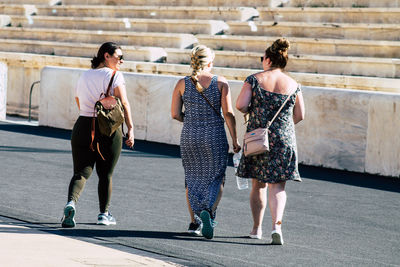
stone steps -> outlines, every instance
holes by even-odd
[[[59,6],[37,5],[6,5],[0,5],[0,14],[17,15],[57,16],[63,16],[111,18],[141,18],[164,19],[180,19],[225,20],[233,20],[246,21],[259,16],[259,12],[255,8],[245,7],[207,7],[177,6],[121,6],[117,8],[113,6],[76,5],[72,6]]]
[[[283,21],[287,22],[291,21],[302,22],[339,23],[372,23],[393,24],[400,23],[400,8],[325,8],[270,8],[260,7],[257,9],[259,13],[259,20],[264,21],[274,21],[279,22]]]
[[[290,54],[310,54],[317,55],[340,56],[372,57],[393,58],[400,58],[400,41],[386,41],[364,40],[332,39],[301,38],[291,37],[290,40],[291,45]],[[266,37],[262,36],[250,36],[212,35],[196,35],[198,42],[206,45],[215,50],[223,50],[257,52],[259,52],[266,48],[266,44],[272,43],[281,36],[270,36]]]
[[[377,91],[395,92],[400,93],[400,84],[398,79],[382,78],[341,75],[319,74],[295,72],[289,72],[290,75],[300,83],[304,85],[349,89],[355,89]],[[25,73],[30,73],[34,70],[37,70],[40,77],[40,69],[46,66],[56,66],[82,68],[88,69],[90,64],[90,58],[74,57],[68,57],[8,52],[0,52],[0,61],[6,63],[11,69],[16,69],[26,68]],[[145,62],[125,61],[122,65],[122,71],[143,73],[164,74],[184,76],[190,74],[190,69],[189,65]],[[213,72],[217,75],[222,75],[231,80],[238,80],[242,81],[248,76],[259,70],[253,69],[223,68],[215,67]],[[14,79],[11,79],[10,84],[18,81]]]
[[[7,27],[0,28],[0,38],[30,40],[53,41],[80,43],[95,43],[100,44],[107,40],[112,40],[121,45],[154,46],[160,46],[174,48],[192,48],[194,44],[198,42],[197,38],[193,35],[189,34],[182,34],[135,32],[103,31],[75,30],[65,29],[35,28]]]
[[[90,58],[95,56],[95,52],[98,48],[98,44],[62,42],[29,40],[22,40],[0,39],[0,47],[2,47],[2,51],[25,53],[30,53],[61,56],[82,57],[86,57]],[[162,62],[166,61],[167,54],[164,48],[157,47],[123,46],[125,60],[133,61],[158,62]]]
[[[86,17],[82,18],[70,17],[40,16],[26,16],[10,15],[10,20],[11,26],[31,28],[33,27],[71,29],[96,30],[118,31],[127,32],[131,31],[148,32],[173,33],[212,34],[218,34],[227,30],[228,26],[225,22],[216,20],[195,20],[161,19],[140,19],[118,18],[95,18]],[[2,26],[9,25],[6,21]]]
[[[263,51],[267,43],[271,43],[279,37],[244,36],[212,35],[170,34],[129,32],[105,31],[72,30],[58,29],[34,28],[4,27],[0,29],[0,38],[28,40],[55,41],[77,43],[100,43],[106,40],[112,40],[121,45],[152,46],[159,46],[161,43],[164,48],[191,48],[194,44],[199,43],[205,44],[215,50],[259,52]],[[395,58],[400,58],[400,42],[389,41],[354,40],[338,39],[291,38],[291,54],[312,54],[316,55],[370,57]]]
[[[276,22],[272,21],[256,22],[251,21],[246,22],[228,21],[229,29],[225,34],[240,35],[263,36],[272,36],[298,37],[321,38],[348,39],[373,40],[377,40],[400,41],[400,25],[396,24],[359,24],[337,23],[316,23],[294,22]]]
[[[315,73],[323,74],[346,75],[367,76],[372,77],[395,78],[400,78],[400,59],[375,58],[361,57],[318,56],[314,55],[290,55],[288,64],[285,70],[292,72]],[[260,59],[263,53],[232,51],[215,51],[216,56],[214,60],[214,66],[219,67],[231,68],[262,69]],[[167,56],[167,63],[180,64],[190,64],[190,50],[174,49],[166,48]]]
[[[357,8],[357,7],[361,8],[370,7],[400,7],[400,0],[355,0],[351,1],[347,0],[289,0],[291,1],[285,0],[279,0],[277,4],[283,4],[283,6],[300,7],[353,7]]]
[[[325,56],[309,55],[294,55],[290,54],[290,60],[286,68],[289,71],[324,74],[351,75],[392,78],[400,78],[400,59],[382,58],[354,57]],[[87,43],[77,43],[50,41],[22,40],[0,39],[0,45],[3,51],[33,53],[63,56],[84,57],[93,57],[98,45]],[[174,64],[190,64],[190,50],[170,48],[123,46],[126,61],[153,61],[166,62]],[[218,67],[233,68],[258,69],[261,68],[260,58],[264,53],[232,51],[215,51],[216,57],[213,64]]]

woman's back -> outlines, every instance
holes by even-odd
[[[188,76],[184,78],[185,80],[185,90],[182,98],[185,108],[185,112],[184,125],[204,125],[202,126],[211,125],[219,125],[223,124],[221,117],[216,113],[206,100],[197,89],[190,76]],[[218,87],[218,77],[213,75],[209,84],[208,88],[204,88],[203,93],[204,95],[215,109],[219,113],[221,109],[221,93]]]
[[[297,82],[287,75],[278,69],[274,69],[276,70],[272,70],[258,73],[254,75],[256,78],[262,90],[280,94],[287,95],[294,91],[297,87]]]

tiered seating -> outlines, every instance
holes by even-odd
[[[123,65],[125,71],[131,71],[183,75],[189,72],[189,50],[198,43],[203,43],[216,51],[215,72],[228,78],[242,80],[248,75],[262,69],[259,58],[267,46],[282,35],[291,41],[290,60],[287,71],[302,84],[329,87],[400,92],[400,12],[397,1],[361,0],[352,2],[343,0],[303,0],[281,1],[280,7],[267,7],[280,1],[255,0],[250,2],[246,0],[172,0],[168,2],[156,0],[0,0],[0,24],[0,45],[5,53],[0,53],[0,60],[13,64],[7,57],[25,59],[29,57],[40,62],[35,66],[40,68],[44,64],[64,66],[86,67],[100,43],[113,40],[123,46],[126,61]],[[32,54],[53,56],[42,59]]]

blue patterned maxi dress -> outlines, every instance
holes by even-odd
[[[298,169],[298,161],[294,122],[293,121],[293,110],[298,92],[301,88],[297,88],[272,124],[269,129],[269,142],[270,152],[257,155],[245,157],[243,154],[237,170],[237,176],[245,178],[254,178],[265,183],[277,183],[289,180],[301,181]],[[247,127],[247,133],[259,127],[265,128],[268,121],[270,121],[286,99],[287,95],[267,91],[262,89],[258,83],[257,79],[252,75],[244,80],[252,86],[252,96],[249,111],[249,121]]]
[[[185,184],[188,189],[188,196],[191,207],[195,214],[199,215],[202,210],[207,209],[211,209],[216,199],[220,189],[220,185],[224,182],[228,156],[228,144],[223,121],[215,112],[197,90],[189,77],[185,77],[185,90],[182,98],[185,109],[185,113],[183,126],[180,143],[181,154],[185,175]],[[205,95],[217,111],[221,111],[221,94],[217,85],[217,76],[213,76],[209,87],[203,91]]]

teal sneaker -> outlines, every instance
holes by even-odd
[[[212,239],[214,235],[214,227],[216,226],[216,222],[212,219],[210,214],[207,210],[203,210],[200,214],[200,217],[203,225],[202,230],[202,234],[205,238],[210,239]]]
[[[63,228],[72,228],[76,226],[76,224],[74,218],[76,212],[75,208],[75,204],[73,201],[69,201],[64,208],[64,215],[62,219],[62,223],[61,224]]]

